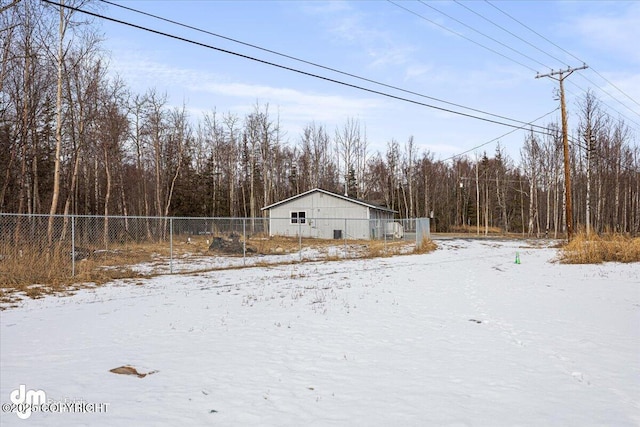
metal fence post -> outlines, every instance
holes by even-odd
[[[345,217],[344,222],[344,257],[346,260],[347,256],[347,220]]]
[[[299,259],[301,263],[302,261],[302,245],[301,226],[301,222],[299,217],[298,219],[298,229],[299,243]]]
[[[71,245],[72,249],[71,251],[72,271],[72,277],[75,277],[75,215],[71,215]]]
[[[246,265],[246,243],[247,239],[246,228],[246,218],[243,218],[243,265]]]
[[[388,218],[387,220],[383,220],[383,226],[384,244],[384,253],[386,256],[387,250],[387,240],[388,224],[389,226]]]
[[[173,274],[173,217],[169,218],[170,224],[170,269],[170,273]]]

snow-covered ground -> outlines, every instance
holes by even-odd
[[[640,426],[640,268],[639,264],[563,265],[553,262],[557,250],[523,241],[448,240],[438,242],[440,248],[431,254],[240,269],[117,282],[68,296],[29,300],[0,313],[0,401],[7,410],[11,393],[24,384],[26,391],[42,390],[51,401],[78,399],[108,410],[104,413],[34,413],[25,421],[13,413],[2,413],[1,425],[173,426],[178,425],[268,426],[337,425],[408,426]],[[110,369],[129,364],[140,372],[159,371],[143,378],[111,373]],[[517,251],[522,264],[514,263]]]
[[[152,261],[128,266],[132,271],[146,275],[195,272],[218,269],[265,265],[285,264],[295,262],[322,261],[328,258],[337,259],[345,259],[362,258],[367,256],[367,247],[361,244],[344,245],[321,247],[305,247],[297,251],[274,255],[254,254],[232,256],[221,254],[213,254],[201,255],[190,252],[186,252],[179,256],[172,258],[155,254]],[[414,242],[404,242],[398,246],[397,241],[392,249],[391,244],[388,249],[394,253],[406,254],[412,252],[415,246]]]

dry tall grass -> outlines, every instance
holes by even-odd
[[[468,225],[460,225],[458,226],[454,226],[450,227],[449,233],[460,234],[476,234],[478,231],[478,227],[475,225],[472,226]],[[498,234],[504,234],[504,232],[501,228],[497,227],[489,227],[487,231],[488,233],[493,235]],[[482,224],[480,227],[480,233],[485,234],[485,228]]]
[[[72,270],[66,265],[64,256],[58,251],[49,254],[39,250],[26,248],[16,250],[10,251],[9,250],[3,251],[2,266],[0,270],[0,284],[13,286],[17,285],[30,284],[46,283],[53,287],[59,284],[59,277],[69,276]]]
[[[363,243],[364,250],[361,257],[366,258],[375,258],[392,256],[400,253],[400,249],[399,245],[392,242],[376,241],[367,241]]]
[[[426,237],[423,237],[423,238],[420,245],[415,247],[413,253],[418,254],[422,254],[429,253],[436,250],[437,249],[437,245],[430,239]]]
[[[68,291],[75,284],[86,282],[101,284],[114,279],[133,277],[138,276],[126,266],[136,261],[140,262],[148,257],[129,252],[113,251],[75,262],[75,277],[71,277],[73,269],[69,248],[57,248],[51,251],[25,247],[17,250],[13,248],[0,248],[2,255],[0,262],[0,302],[10,302],[12,293],[20,292],[32,298],[37,298],[44,294]],[[104,268],[109,266],[117,268]]]
[[[117,279],[142,277],[144,275],[133,270],[138,263],[166,263],[170,254],[169,242],[111,244],[108,249],[84,248],[90,255],[86,258],[75,262],[75,276],[72,275],[71,247],[60,247],[51,252],[44,249],[30,248],[0,247],[0,302],[11,302],[18,293],[37,298],[45,294],[72,291],[81,287],[98,285]],[[283,237],[256,235],[246,240],[246,247],[252,249],[247,254],[275,255],[296,253],[301,247],[319,249],[321,253],[326,253],[325,261],[343,260],[344,256],[331,252],[329,248],[345,246],[350,258],[371,258],[413,253],[426,253],[436,248],[430,240],[417,252],[412,252],[413,246],[411,242],[401,241],[343,240],[302,238],[302,243],[298,237]],[[242,253],[225,254],[209,251],[209,245],[213,236],[173,236],[173,258],[207,257],[212,256],[242,256]]]
[[[620,262],[625,263],[636,262],[640,262],[640,238],[633,238],[619,234],[608,234],[600,236],[595,234],[588,236],[584,233],[579,233],[567,244],[560,251],[560,261],[569,264],[595,264],[605,262]]]

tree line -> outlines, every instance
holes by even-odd
[[[72,11],[29,0],[4,7],[1,16],[2,46],[0,80],[0,213],[171,216],[260,217],[264,206],[316,187],[376,203],[398,211],[398,218],[431,217],[437,231],[452,231],[465,227],[483,231],[498,228],[505,232],[558,236],[564,229],[564,188],[562,135],[558,123],[548,123],[546,133],[523,132],[523,144],[517,164],[499,144],[494,152],[439,161],[431,151],[419,151],[414,138],[388,141],[384,150],[371,150],[365,124],[346,116],[344,124],[332,130],[317,122],[308,123],[299,135],[289,135],[267,103],[257,103],[243,115],[212,110],[201,117],[189,117],[187,106],[171,107],[166,95],[151,87],[145,93],[134,93],[122,79],[110,75],[96,24],[81,21]],[[574,220],[577,226],[598,232],[613,231],[637,234],[640,229],[640,153],[635,132],[622,120],[609,117],[593,92],[585,92],[577,106],[579,121],[573,130],[570,154],[573,185]],[[84,6],[84,1],[74,1],[75,6]]]

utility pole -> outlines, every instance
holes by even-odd
[[[571,185],[570,162],[568,138],[567,119],[563,80],[575,71],[589,68],[585,63],[582,67],[574,68],[569,67],[566,70],[552,71],[546,74],[537,74],[535,78],[549,77],[559,82],[562,123],[562,128],[564,152],[565,197],[565,205],[567,240],[571,242],[573,235],[572,198],[571,191]]]

